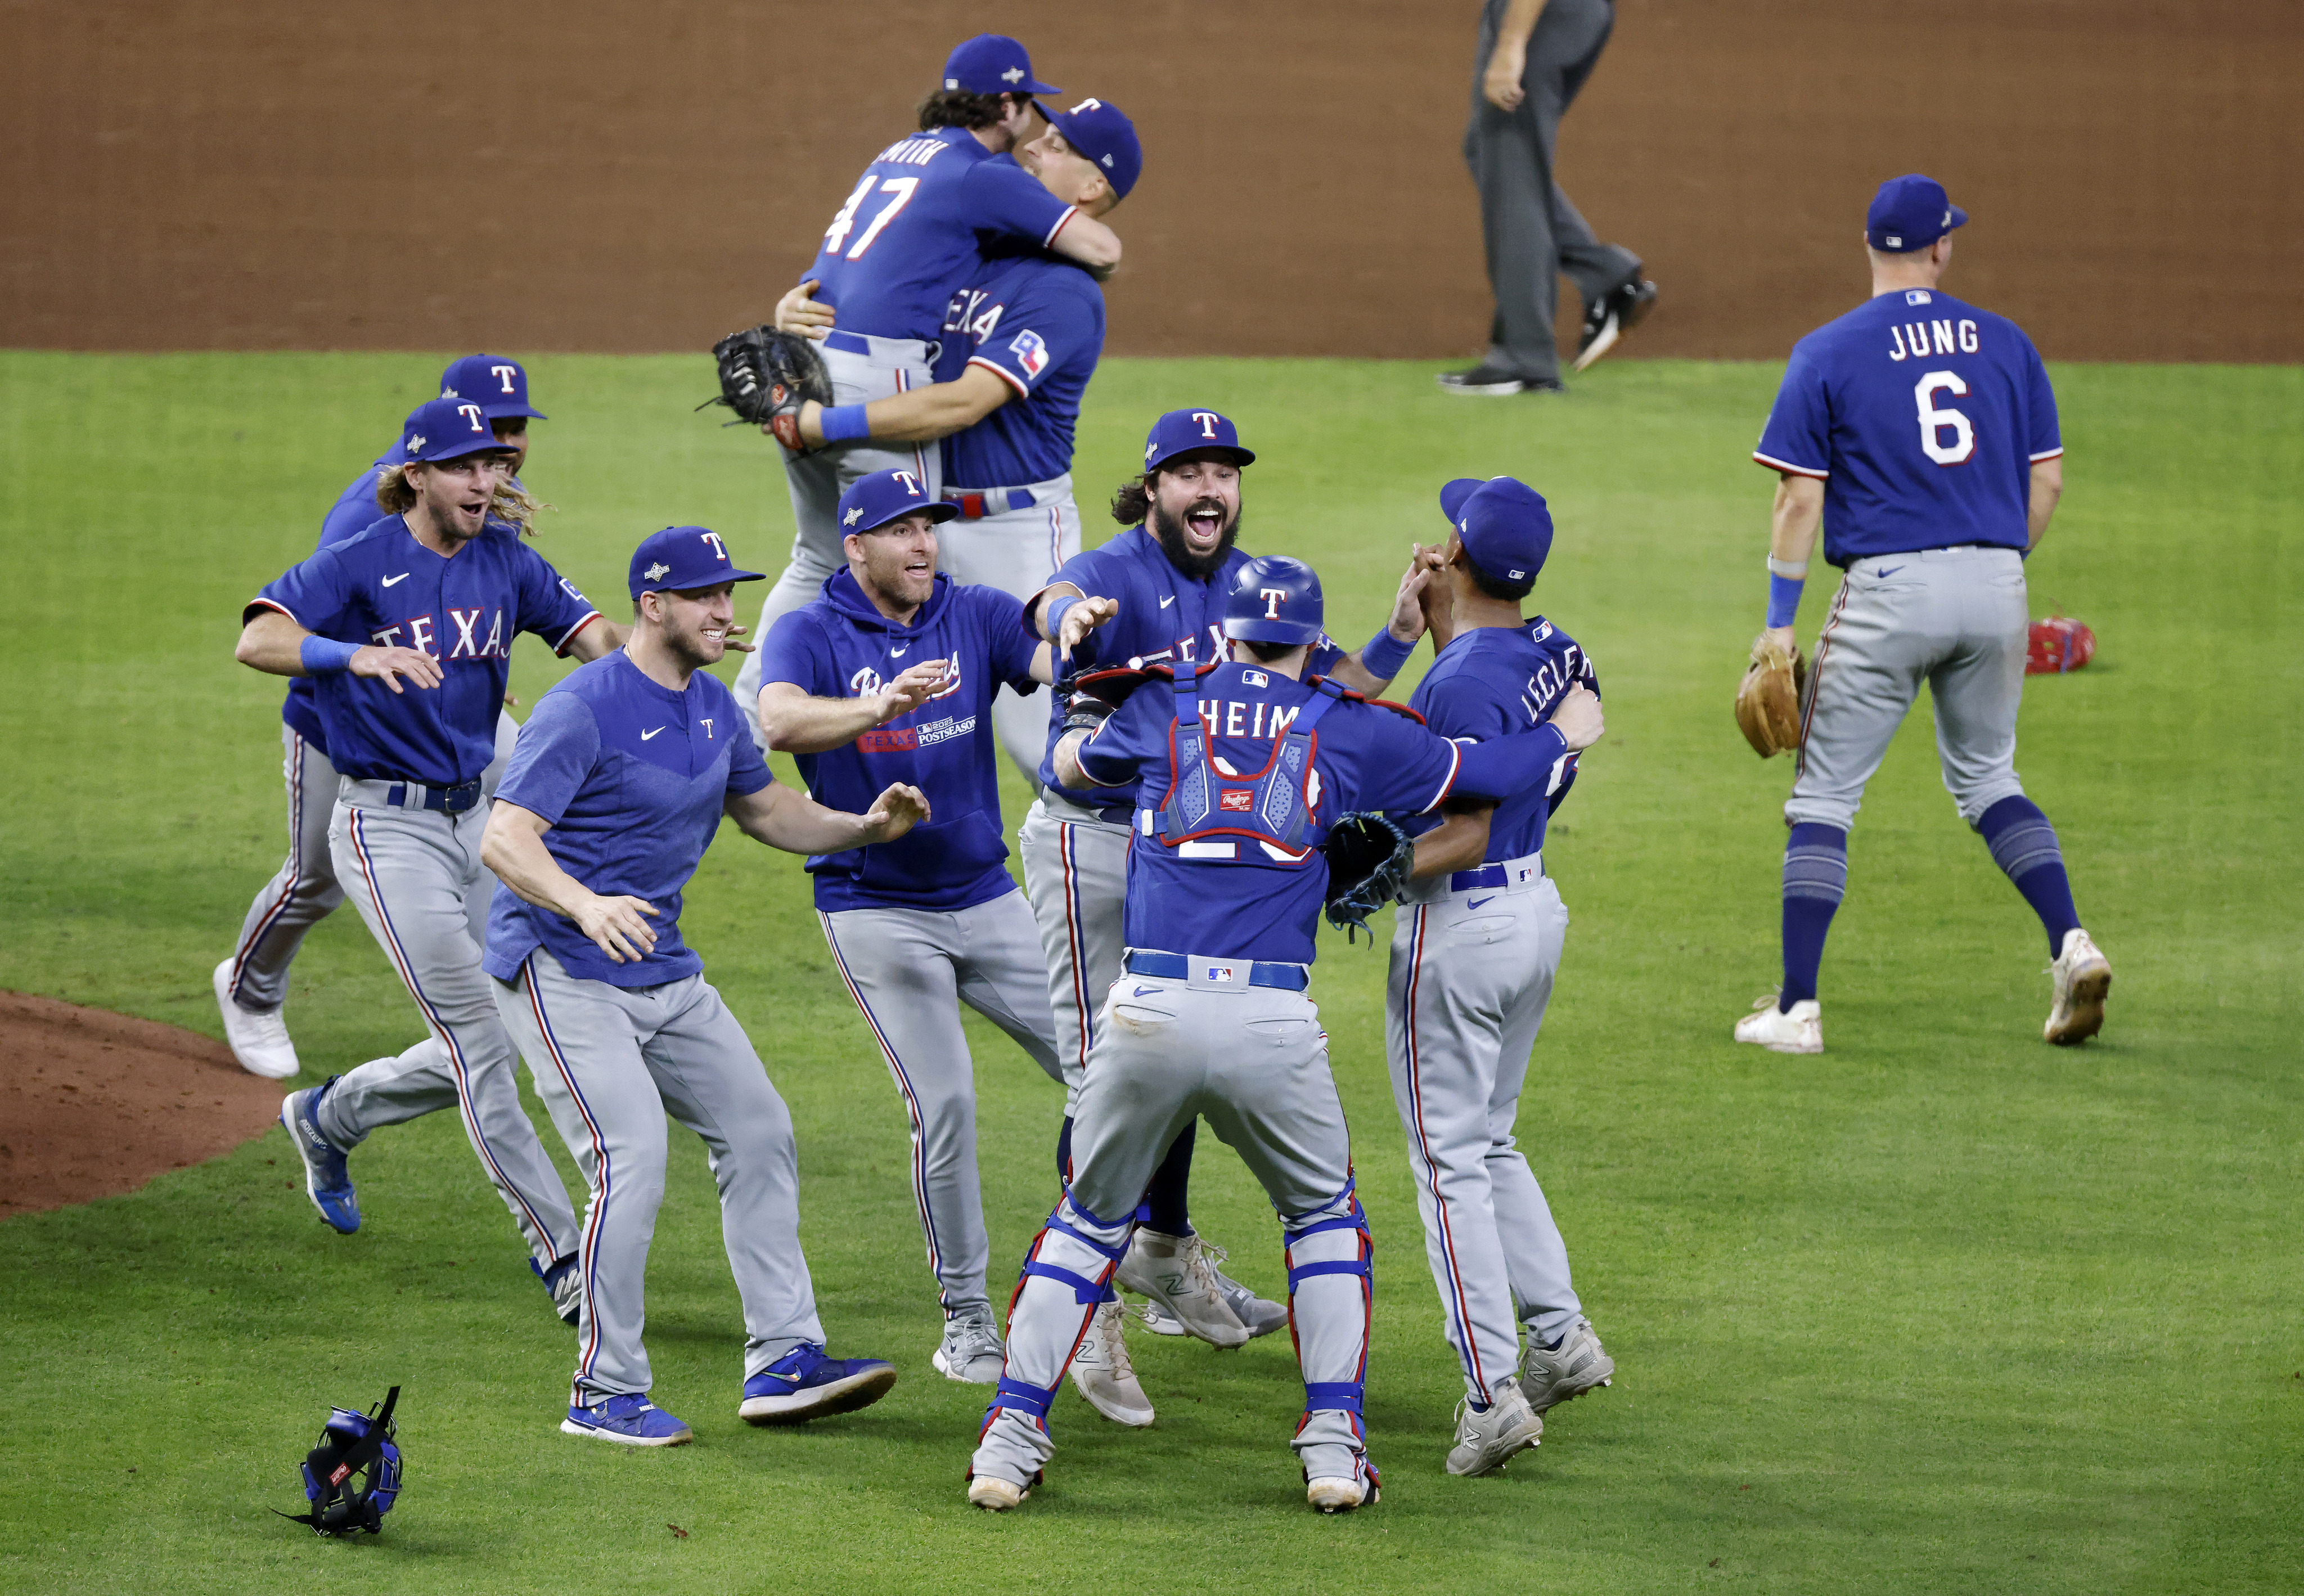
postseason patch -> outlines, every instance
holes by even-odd
[[[1021,333],[1010,342],[1010,349],[1016,356],[1018,365],[1028,378],[1036,379],[1047,367],[1049,357],[1046,343],[1037,333],[1028,329]]]

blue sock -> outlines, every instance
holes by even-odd
[[[1984,813],[1976,828],[1990,849],[1993,856],[2040,919],[2047,936],[2052,959],[2062,955],[2065,934],[2080,925],[2056,832],[2042,810],[2020,794],[1999,801]]]
[[[1060,1183],[1068,1187],[1072,1175],[1072,1146],[1074,1121],[1072,1116],[1067,1115],[1063,1120],[1056,1149],[1056,1168]]]
[[[1165,1235],[1185,1236],[1193,1234],[1189,1217],[1189,1181],[1197,1131],[1197,1120],[1189,1122],[1173,1143],[1148,1185],[1140,1218],[1152,1229]]]
[[[1791,827],[1783,870],[1783,980],[1778,1011],[1788,1012],[1796,1002],[1815,998],[1821,957],[1830,924],[1843,896],[1847,879],[1847,834],[1843,829],[1817,823],[1796,823]]]

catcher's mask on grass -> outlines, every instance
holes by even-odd
[[[277,1515],[306,1524],[322,1536],[380,1532],[382,1517],[394,1507],[402,1485],[402,1460],[392,1420],[401,1387],[391,1388],[379,1410],[368,1414],[341,1407],[332,1409],[318,1442],[301,1465],[305,1494],[311,1508],[303,1515]]]

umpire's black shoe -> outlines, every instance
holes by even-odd
[[[1525,378],[1484,363],[1468,371],[1440,374],[1437,380],[1444,392],[1462,396],[1504,396],[1527,392],[1563,392],[1564,386],[1560,382]]]
[[[1644,318],[1657,298],[1657,285],[1636,276],[1602,296],[1588,308],[1578,352],[1571,370],[1580,373],[1607,352]]]

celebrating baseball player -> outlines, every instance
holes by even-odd
[[[1003,683],[1029,692],[1051,678],[1047,649],[1023,632],[1020,601],[995,587],[960,584],[939,571],[940,528],[961,514],[906,471],[864,476],[841,499],[848,568],[827,580],[817,602],[781,617],[763,649],[760,722],[769,747],[794,753],[811,796],[835,808],[863,808],[894,780],[927,794],[936,818],[894,842],[823,851],[809,861],[820,923],[840,972],[881,1049],[911,1120],[913,1191],[946,1322],[933,1364],[952,1380],[990,1384],[999,1374],[1003,1346],[985,1281],[988,1253],[977,1167],[972,1063],[958,1013],[963,1001],[999,1026],[1052,1078],[1061,1082],[1043,957],[1033,917],[1005,868],[990,699]]]
[[[1546,826],[1575,780],[1579,753],[1604,731],[1594,668],[1578,644],[1546,620],[1520,614],[1549,553],[1554,528],[1545,500],[1520,480],[1502,478],[1453,480],[1441,490],[1441,507],[1456,530],[1440,554],[1447,586],[1427,590],[1427,614],[1438,656],[1410,701],[1433,731],[1469,745],[1523,731],[1558,740],[1546,780],[1501,802],[1451,798],[1444,820],[1421,836],[1393,938],[1387,992],[1387,1055],[1447,1337],[1462,1364],[1466,1392],[1446,1469],[1455,1475],[1487,1474],[1538,1441],[1547,1409],[1608,1380],[1614,1368],[1581,1312],[1559,1229],[1512,1130],[1536,1038],[1553,991],[1569,917],[1542,858]]]
[[[293,1077],[301,1068],[282,1015],[291,966],[305,934],[340,904],[343,896],[328,853],[327,834],[338,783],[317,708],[316,683],[311,677],[292,678],[283,706],[284,773],[288,800],[289,853],[284,864],[251,903],[233,954],[217,966],[212,978],[228,1044],[244,1069],[275,1080]],[[526,373],[517,361],[479,353],[453,361],[442,374],[442,397],[468,398],[480,405],[497,442],[511,453],[506,471],[514,486],[526,453],[528,420],[546,418],[530,407]],[[394,472],[403,457],[396,441],[343,490],[324,518],[318,549],[346,541],[374,524],[380,514],[377,492],[379,473]],[[411,1067],[430,1066],[446,1078],[445,1055],[428,1034]],[[488,791],[518,724],[504,715],[498,723],[498,760],[483,777]]]
[[[1181,659],[1085,677],[1053,761],[1064,789],[1134,794],[1136,845],[1128,854],[1123,972],[1106,998],[1072,1125],[1073,1170],[1063,1199],[1032,1246],[1012,1307],[1006,1363],[973,1458],[968,1499],[993,1510],[1021,1504],[1054,1450],[1046,1417],[1065,1364],[1081,1341],[1128,1247],[1139,1197],[1177,1134],[1202,1115],[1258,1175],[1282,1220],[1305,1406],[1293,1439],[1311,1506],[1333,1513],[1374,1502],[1377,1489],[1361,1422],[1372,1282],[1367,1219],[1353,1193],[1350,1142],[1316,1008],[1305,994],[1328,869],[1318,845],[1346,811],[1428,811],[1460,788],[1503,796],[1546,782],[1565,745],[1554,731],[1497,737],[1467,749],[1423,729],[1410,711],[1367,702],[1307,668],[1325,633],[1317,576],[1300,561],[1268,556],[1244,563],[1216,605],[1225,660]],[[1090,734],[1101,692],[1133,690]]]
[[[1236,548],[1242,503],[1241,471],[1257,457],[1240,445],[1234,422],[1214,411],[1182,409],[1159,416],[1148,433],[1142,475],[1122,484],[1111,514],[1128,531],[1066,563],[1026,605],[1029,625],[1082,670],[1163,659],[1189,663],[1224,657],[1221,623],[1224,597],[1250,556]],[[1125,876],[1138,797],[1132,781],[1080,788],[1060,780],[1054,756],[1069,706],[1058,695],[1039,774],[1044,789],[1021,828],[1027,887],[1045,951],[1062,1058],[1069,1077],[1084,1068],[1097,1037],[1097,1012],[1121,972]],[[1163,1309],[1151,1327],[1229,1347],[1285,1324],[1285,1311],[1221,1273],[1189,1220],[1189,1177],[1196,1131],[1188,1117],[1147,1192],[1147,1213],[1117,1278]],[[1426,625],[1418,598],[1425,575],[1412,565],[1387,623],[1359,654],[1346,655],[1324,637],[1314,642],[1310,667],[1358,692],[1378,692],[1409,655]],[[1122,1319],[1116,1300],[1093,1326],[1091,1358],[1105,1358],[1121,1345]],[[1071,1119],[1057,1157],[1068,1167]]]
[[[486,958],[495,1000],[590,1190],[580,1252],[580,1355],[563,1432],[637,1446],[682,1445],[693,1432],[647,1398],[653,1380],[642,1340],[646,1258],[665,1187],[667,1115],[703,1138],[720,1195],[725,1249],[743,1306],[747,1339],[740,1416],[755,1424],[794,1423],[870,1405],[894,1385],[897,1371],[885,1361],[829,1359],[798,1235],[796,1153],[790,1116],[748,1038],[680,936],[681,896],[724,814],[757,841],[793,853],[833,853],[894,843],[929,811],[916,789],[891,785],[865,814],[835,813],[775,783],[743,728],[730,692],[707,668],[723,658],[733,617],[733,584],[764,577],[733,566],[719,534],[696,526],[666,529],[641,540],[629,568],[636,618],[627,647],[568,675],[541,698],[519,737],[482,845],[487,862],[504,884],[493,899]]]
[[[939,566],[961,583],[988,585],[1023,599],[1080,550],[1080,528],[1070,473],[1080,405],[1103,346],[1105,312],[1102,292],[1093,274],[1050,250],[1032,250],[993,259],[980,280],[953,295],[946,314],[934,384],[860,407],[865,435],[876,442],[942,441],[943,498],[958,508],[961,522],[939,531]],[[1107,103],[1088,98],[1066,111],[1052,112],[1049,131],[1016,151],[1018,160],[1054,194],[1089,217],[1102,217],[1131,191],[1141,171],[1141,150],[1130,119]],[[1046,717],[1020,694],[1004,690],[991,710],[1002,745],[1029,780],[1037,783],[1046,741]],[[805,282],[778,305],[777,327],[820,338],[832,327],[834,308],[812,296]],[[801,441],[812,446],[852,431],[860,417],[803,403],[794,420]]]
[[[308,1193],[328,1224],[349,1235],[360,1216],[344,1156],[374,1129],[456,1104],[476,1154],[528,1238],[533,1265],[565,1316],[572,1312],[575,1219],[564,1189],[518,1099],[515,1057],[479,963],[487,892],[479,846],[486,814],[480,777],[493,758],[513,637],[531,631],[563,653],[594,659],[621,641],[622,633],[523,541],[516,528],[526,513],[501,479],[505,451],[477,401],[437,398],[409,415],[397,462],[377,489],[386,515],[357,537],[323,549],[270,584],[245,607],[237,658],[260,671],[316,678],[316,707],[340,785],[328,834],[335,870],[442,1048],[375,1061],[284,1099],[280,1116],[305,1165]]]
[[[1035,79],[1025,48],[1013,38],[984,34],[956,47],[919,114],[919,130],[885,149],[866,169],[825,233],[818,256],[802,275],[837,311],[835,327],[821,345],[838,416],[825,449],[786,456],[785,464],[797,529],[791,561],[767,597],[759,628],[763,635],[779,615],[814,600],[823,582],[845,565],[835,508],[843,490],[866,473],[890,469],[909,470],[937,497],[941,485],[939,451],[914,442],[876,446],[867,437],[862,406],[932,383],[936,345],[953,293],[984,276],[983,250],[992,242],[1047,250],[1097,270],[1117,266],[1121,242],[1105,225],[1055,195],[1004,156],[1035,124],[1034,94],[1060,92]],[[749,700],[757,683],[740,675],[737,692]]]
[[[1948,296],[1938,287],[1964,216],[1929,177],[1910,174],[1883,184],[1866,216],[1873,297],[1796,344],[1754,458],[1781,474],[1775,502],[1767,614],[1746,692],[1790,696],[1797,608],[1821,520],[1825,559],[1846,571],[1819,640],[1800,711],[1783,880],[1783,988],[1735,1026],[1735,1040],[1792,1054],[1822,1051],[1817,974],[1826,932],[1847,885],[1847,840],[1863,791],[1923,683],[1931,692],[1943,777],[1959,809],[2044,924],[2053,961],[2054,1000],[2044,1034],[2054,1044],[2077,1044],[2099,1031],[2112,971],[2080,922],[2054,828],[2023,792],[2012,762],[2028,639],[2024,558],[2043,539],[2062,488],[2062,447],[2054,398],[2037,350],[2013,322]],[[1778,726],[1791,718],[1781,703],[1760,717]]]

